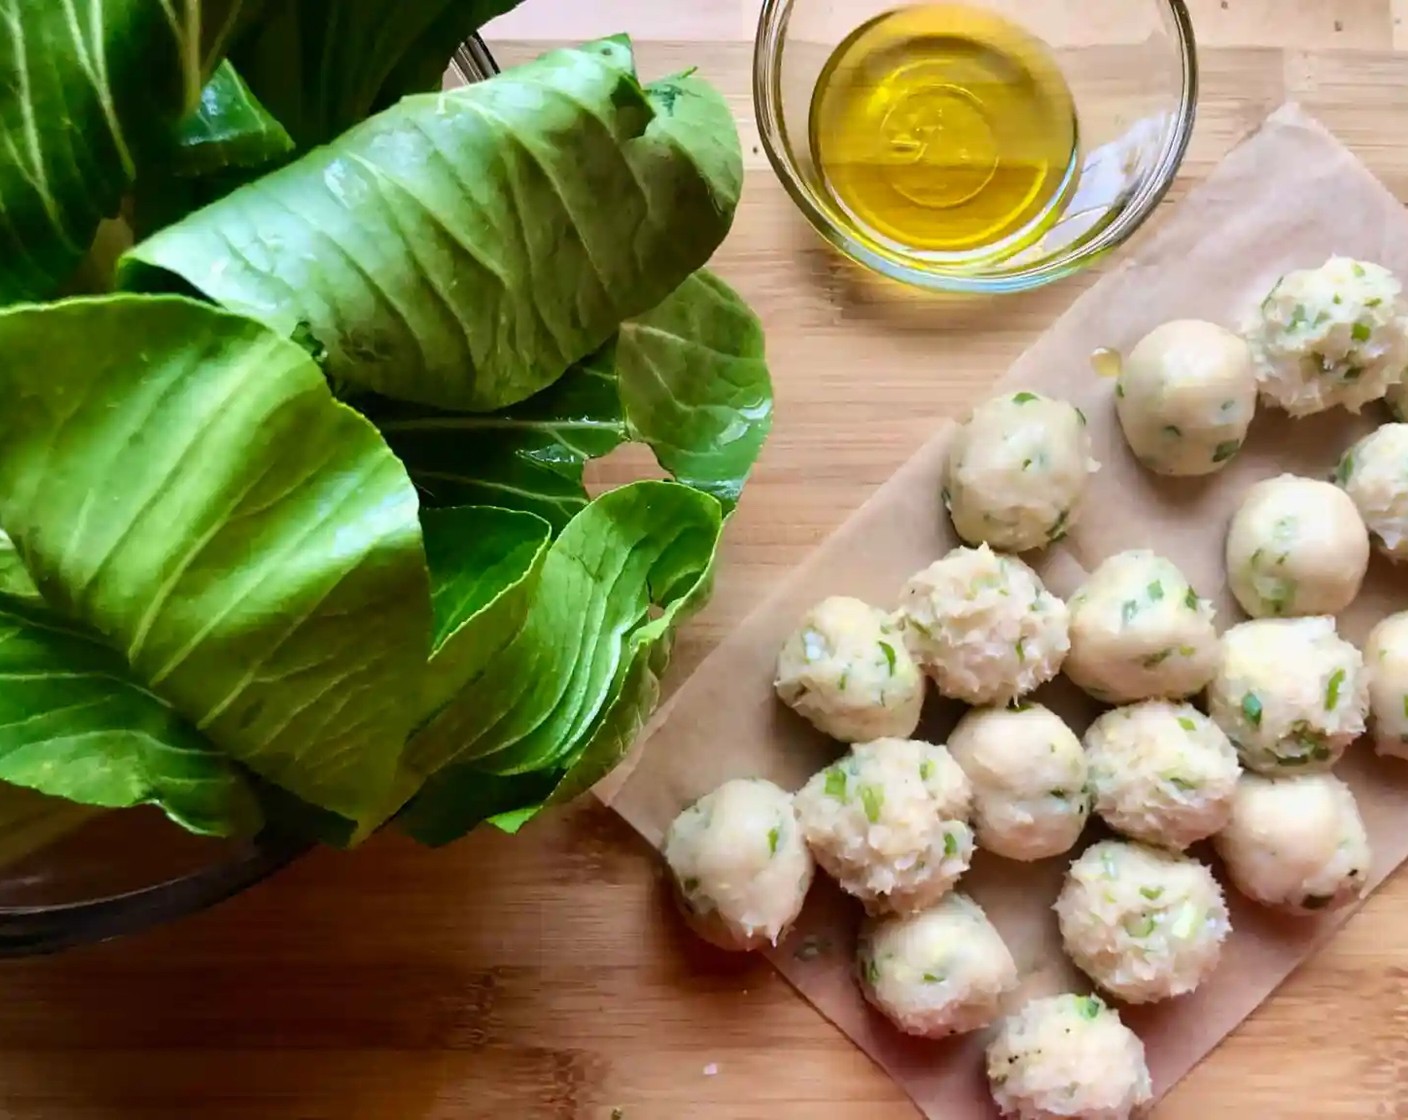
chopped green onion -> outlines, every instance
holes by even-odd
[[[1147,592],[1149,599],[1156,602],[1162,600],[1164,596],[1164,589],[1161,581],[1155,580],[1148,585]]]
[[[880,978],[880,973],[878,964],[872,956],[866,956],[861,963],[861,969],[865,980],[870,987],[874,988],[878,985]]]
[[[1178,717],[1178,722],[1183,729],[1191,732],[1197,730],[1197,725],[1194,720],[1189,717]]]
[[[838,681],[838,689],[843,692],[846,691],[848,684],[850,670],[849,667],[847,669],[843,670]]]
[[[1015,393],[1012,398],[1013,402],[1020,405],[1040,399],[1037,394],[1026,391]]]
[[[1168,782],[1181,791],[1188,792],[1194,791],[1199,788],[1196,782],[1177,775],[1167,777]]]
[[[846,800],[848,795],[847,790],[847,776],[839,766],[833,766],[827,769],[824,790],[826,795],[839,800]]]
[[[931,984],[935,984],[944,982],[945,978],[942,974],[927,972],[923,973],[923,982]]]
[[[1071,511],[1069,510],[1063,510],[1052,527],[1048,537],[1049,543],[1055,543],[1063,539],[1067,535],[1068,529],[1068,524]]]
[[[1154,917],[1146,914],[1138,917],[1132,916],[1124,920],[1124,928],[1132,937],[1141,938],[1150,936],[1154,931],[1156,923]]]
[[[1185,595],[1185,604],[1188,609],[1196,611],[1200,608],[1201,600],[1196,591],[1190,586]]]
[[[1352,449],[1344,455],[1338,463],[1332,476],[1334,482],[1342,486],[1349,481],[1355,468],[1355,461]]]
[[[946,857],[956,857],[959,853],[959,845],[956,837],[951,833],[946,832],[944,838],[944,851]]]
[[[1294,330],[1309,321],[1309,315],[1305,304],[1297,304],[1293,309],[1292,315],[1288,325],[1289,329]]]
[[[1154,668],[1161,664],[1173,655],[1174,651],[1171,647],[1145,657],[1141,659],[1141,665],[1145,668]]]
[[[1340,696],[1341,690],[1346,678],[1346,671],[1338,668],[1331,676],[1326,687],[1324,702],[1325,711],[1331,711],[1337,706]]]
[[[1079,407],[1075,407],[1075,411],[1082,426],[1086,426],[1088,422],[1085,414]]]
[[[1263,713],[1263,705],[1255,693],[1246,693],[1241,703],[1241,710],[1245,719],[1254,727],[1260,727]]]
[[[1367,342],[1372,336],[1372,325],[1366,322],[1360,321],[1354,324],[1352,328],[1352,337],[1355,342]]]
[[[1117,397],[1122,398],[1125,396],[1125,391],[1121,380],[1116,382],[1115,389],[1115,393]]]
[[[1164,892],[1164,887],[1141,887],[1140,892],[1145,898],[1151,901],[1156,901]]]
[[[1122,609],[1122,623],[1127,626],[1133,619],[1140,609],[1140,603],[1136,600],[1128,600],[1124,602]]]
[[[1165,425],[1162,430],[1164,434],[1176,438],[1180,438],[1182,434],[1180,428],[1175,425]]]
[[[859,792],[866,816],[871,823],[875,823],[879,820],[884,800],[883,790],[878,786],[867,784],[860,785]]]
[[[920,762],[919,772],[922,781],[927,783],[933,776],[934,772],[934,765],[931,759],[925,759]]]
[[[885,657],[888,667],[889,673],[892,677],[896,673],[897,659],[896,651],[890,643],[881,640],[878,644]]]
[[[1015,651],[1020,662],[1024,663],[1026,659],[1025,648],[1026,638],[1019,638],[1015,644]]]
[[[1242,442],[1233,440],[1221,443],[1216,446],[1213,456],[1213,463],[1222,463],[1230,459],[1238,453],[1242,446]]]
[[[768,842],[770,854],[775,855],[778,849],[780,839],[781,829],[780,825],[776,825],[768,832]]]
[[[1351,266],[1351,270],[1353,275],[1358,278],[1362,278],[1366,276],[1366,271],[1360,262],[1354,262]]]
[[[1103,1009],[1102,1001],[1094,997],[1084,997],[1078,1001],[1078,1008],[1083,1018],[1094,1021],[1100,1014]]]

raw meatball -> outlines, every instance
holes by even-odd
[[[1254,618],[1338,614],[1353,602],[1362,586],[1370,555],[1369,533],[1353,501],[1332,483],[1286,475],[1252,485],[1232,520],[1226,542],[1226,566],[1230,588],[1245,611]]]
[[[995,398],[979,406],[954,436],[948,458],[944,500],[960,538],[971,544],[986,543],[997,549],[1016,552],[1039,548],[1064,537],[1076,520],[1089,475],[1099,468],[1092,456],[1085,416],[1072,405],[1031,392],[1020,392]]]
[[[763,779],[737,779],[724,784],[683,811],[668,828],[663,854],[671,871],[684,914],[695,932],[720,948],[744,951],[777,944],[800,912],[813,877],[814,863],[794,813],[792,795]]]
[[[1365,672],[1368,680],[1372,726],[1377,754],[1408,759],[1408,611],[1384,618],[1371,632],[1364,651]]]
[[[1036,573],[1019,559],[994,553],[986,544],[976,548],[958,548],[911,579],[903,591],[898,614],[907,643],[919,664],[935,680],[942,695],[976,705],[1008,703],[1057,676],[1069,647],[1067,605],[1047,591]]]
[[[1257,387],[1250,348],[1246,341],[1224,328],[1201,320],[1178,320],[1161,325],[1144,338],[1124,360],[1116,389],[1116,411],[1128,445],[1145,468],[1170,476],[1201,476],[1217,471],[1239,451],[1255,413]]]
[[[964,895],[951,893],[931,908],[910,916],[867,920],[860,935],[857,962],[864,997],[903,1032],[933,1040],[984,1028],[997,1018],[1003,997],[1018,986],[1018,973],[1010,951],[981,908]]]
[[[1071,865],[1055,906],[1065,949],[1072,961],[1108,992],[1127,1003],[1148,1003],[1193,992],[1214,969],[1230,927],[1222,891],[1208,868],[1194,859],[1131,843],[1107,840],[1093,845]]]
[[[925,681],[896,627],[885,613],[854,598],[834,597],[821,602],[806,615],[800,628],[787,640],[779,656],[775,686],[782,700],[823,732],[844,742],[863,742],[886,737],[909,737],[918,724],[924,699]]]
[[[1335,481],[1353,501],[1369,532],[1373,534],[1379,551],[1396,563],[1408,558],[1408,423],[1385,424],[1354,445],[1342,458],[1335,471]]]
[[[1311,772],[1330,769],[1365,728],[1368,706],[1368,679],[1359,650],[1338,637],[1332,618],[1318,618],[1254,621],[1235,626],[1224,634],[1218,673],[1208,687],[1208,712],[1236,747],[1244,768],[1274,776],[1296,770]]]
[[[1020,1012],[1005,1019],[987,1050],[987,1072],[994,1100],[1004,1116],[1030,1120],[1129,1120],[1153,1102],[1152,1085],[1142,1042],[1099,997],[1068,994],[1029,1001]]]
[[[1093,723],[1085,735],[1096,811],[1113,830],[1145,843],[1180,851],[1220,830],[1227,823],[1240,769],[1235,748],[1216,724],[1191,705],[1152,701],[1107,712]]]
[[[856,746],[846,758],[816,774],[796,796],[796,808],[807,842],[818,863],[848,892],[861,900],[870,913],[913,913],[931,906],[949,891],[969,866],[975,841],[968,823],[973,788],[946,748],[912,740],[889,739]]]
[[[1310,912],[1343,905],[1364,893],[1372,860],[1367,835],[1352,792],[1344,782],[1328,773],[1275,778],[1247,775],[1241,780],[1234,803],[1231,822],[1215,840],[1215,847],[1224,862],[1233,885],[1244,894],[1262,904],[1298,912]]]
[[[1148,551],[1129,551],[1105,560],[1070,601],[1070,652],[1064,664],[1065,675],[1096,698],[1113,704],[1153,698],[1183,698],[1203,690],[1216,668],[1217,640],[1212,603],[1200,598],[1176,565]]]
[[[1292,272],[1282,277],[1263,303],[1247,330],[1262,398],[1297,417],[1341,406],[1357,413],[1366,403],[1382,398],[1408,365],[1408,322],[1398,280],[1383,266],[1334,256],[1319,268]]]
[[[1061,719],[1041,705],[1027,704],[1014,708],[973,709],[965,715],[949,737],[949,750],[974,786],[974,815],[978,845],[1006,858],[1029,862],[1065,853],[1075,845],[1088,818],[1087,760],[1079,740]]]

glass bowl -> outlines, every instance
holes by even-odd
[[[29,852],[0,866],[0,958],[51,953],[132,933],[205,909],[255,885],[294,861],[312,846],[306,841],[267,832],[253,839],[219,840],[190,835],[150,808],[90,814],[71,806],[45,843],[26,842]],[[484,79],[499,69],[477,36],[457,50],[446,79],[456,85]],[[26,823],[12,809],[11,834],[0,826],[0,850]]]
[[[819,234],[845,256],[886,277],[932,291],[975,294],[1026,291],[1078,272],[1124,242],[1151,214],[1175,178],[1193,132],[1198,76],[1192,21],[1183,0],[1087,0],[1078,7],[1055,0],[969,0],[964,6],[1000,15],[1040,39],[1052,54],[1071,93],[1079,128],[1079,154],[1071,169],[1073,180],[1054,213],[1027,237],[1008,238],[1005,250],[963,255],[918,251],[892,240],[850,212],[832,189],[814,157],[810,143],[812,101],[817,82],[836,48],[860,26],[902,6],[895,0],[764,0],[755,47],[753,83],[756,115],[766,153],[788,194]]]

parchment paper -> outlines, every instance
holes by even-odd
[[[1088,358],[1096,347],[1130,348],[1146,331],[1171,318],[1200,317],[1235,327],[1286,270],[1317,265],[1333,252],[1369,259],[1408,275],[1408,214],[1351,154],[1295,106],[1285,106],[1222,163],[1212,176],[1025,354],[993,392],[1029,388],[1069,399],[1087,412],[1099,462],[1077,531],[1035,563],[1054,592],[1067,597],[1100,560],[1120,550],[1149,547],[1178,563],[1202,594],[1218,602],[1220,629],[1242,619],[1224,584],[1222,552],[1226,524],[1250,483],[1284,471],[1324,478],[1350,442],[1383,419],[1376,406],[1363,419],[1336,413],[1300,421],[1263,409],[1242,454],[1210,480],[1160,480],[1139,468],[1124,446],[1113,410],[1112,382],[1093,373]],[[656,847],[670,821],[685,805],[732,776],[764,776],[794,789],[842,752],[776,701],[770,686],[777,650],[806,608],[828,594],[850,594],[888,607],[908,577],[958,544],[939,502],[941,469],[954,424],[946,421],[934,437],[790,577],[783,589],[719,646],[647,729],[640,759],[610,803]],[[983,1073],[984,1035],[934,1043],[906,1039],[866,1007],[851,976],[851,958],[858,908],[828,884],[818,884],[796,931],[770,958],[797,989],[895,1078],[928,1117],[950,1120],[994,1115]],[[1234,928],[1215,976],[1191,997],[1124,1013],[1146,1043],[1157,1094],[1166,1093],[1349,916],[1346,910],[1307,920],[1280,918],[1229,893]],[[1052,909],[1067,860],[1026,866],[981,855],[960,886],[985,906],[1011,947],[1025,981],[1014,1003],[1034,994],[1088,988],[1062,954]],[[1380,762],[1366,741],[1355,745],[1337,772],[1353,786],[1374,846],[1374,887],[1408,855],[1408,765]],[[1408,575],[1376,559],[1363,593],[1341,620],[1341,634],[1360,643],[1380,616],[1408,606]],[[1037,695],[1083,731],[1098,708],[1060,680]],[[940,743],[960,712],[939,701],[927,710],[920,734]]]

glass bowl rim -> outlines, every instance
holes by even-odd
[[[761,141],[768,159],[783,188],[814,230],[830,245],[855,262],[891,280],[933,292],[976,295],[1020,292],[1035,289],[1072,275],[1124,243],[1139,230],[1171,188],[1188,150],[1195,124],[1199,86],[1199,70],[1193,24],[1185,0],[1154,0],[1173,17],[1182,65],[1182,86],[1172,141],[1164,145],[1153,168],[1120,215],[1104,231],[1072,252],[1062,252],[1026,267],[983,274],[916,267],[869,246],[848,234],[825,212],[797,170],[782,112],[781,61],[795,0],[764,0],[759,16],[752,68],[753,104]]]

